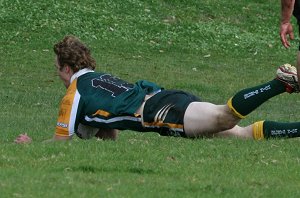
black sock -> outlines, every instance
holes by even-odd
[[[250,88],[244,89],[235,94],[227,103],[229,107],[238,117],[243,118],[258,107],[269,99],[286,91],[285,84],[282,82],[276,79],[261,85]]]
[[[300,135],[300,122],[287,123],[283,123],[270,121],[265,121],[263,125],[263,132],[264,136],[266,139],[271,138],[289,137],[287,138],[299,137]]]

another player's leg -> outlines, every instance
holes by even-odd
[[[269,99],[275,96],[285,92],[291,93],[295,92],[299,92],[297,73],[296,68],[288,64],[286,64],[279,67],[277,71],[277,77],[273,80],[261,85],[254,87],[245,89],[240,91],[236,94],[229,100],[227,104],[234,114],[240,118],[243,118],[254,110]]]

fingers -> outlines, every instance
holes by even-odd
[[[289,48],[290,47],[290,43],[289,43],[288,39],[293,40],[294,38],[293,28],[291,24],[289,23],[283,23],[285,24],[281,24],[280,29],[280,36],[282,44],[285,48]]]
[[[281,33],[280,35],[282,44],[285,48],[289,48],[290,46],[290,42],[288,41],[288,37],[291,41],[292,40],[294,39],[294,35],[292,31],[291,33],[285,34],[287,33]]]
[[[285,35],[279,35],[281,36],[281,40],[282,44],[285,48],[289,48],[290,46],[290,44],[287,39]]]
[[[291,40],[294,40],[294,33],[292,32],[290,32],[289,36]]]

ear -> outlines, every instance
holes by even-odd
[[[70,66],[66,64],[64,65],[64,69],[66,73],[70,73],[72,70]]]

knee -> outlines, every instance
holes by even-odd
[[[215,117],[217,117],[216,122],[217,120],[217,124],[220,129],[220,131],[228,130],[231,129],[238,123],[239,119],[238,119],[232,115],[232,114],[225,111],[226,112],[219,112],[217,116]]]

